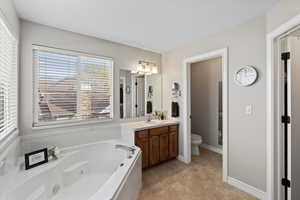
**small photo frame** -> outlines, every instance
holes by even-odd
[[[25,155],[25,170],[27,170],[38,166],[44,164],[48,162],[48,152],[47,148],[45,148],[33,152],[27,153]]]

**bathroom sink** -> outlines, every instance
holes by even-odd
[[[163,123],[161,121],[157,120],[152,120],[148,122],[147,121],[144,123],[149,124],[156,124]]]
[[[136,130],[139,129],[149,128],[153,128],[157,127],[164,126],[171,124],[177,123],[176,121],[168,120],[152,120],[148,122],[146,121],[133,122],[124,124],[125,127],[132,128]]]

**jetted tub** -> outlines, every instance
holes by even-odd
[[[23,170],[17,173],[13,185],[4,197],[5,200],[136,200],[141,186],[141,153],[140,149],[136,147],[135,153],[129,159],[125,150],[115,148],[116,141],[83,145],[62,150],[59,159],[26,171]]]

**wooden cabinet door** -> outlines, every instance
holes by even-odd
[[[141,131],[137,131],[135,134],[135,142],[136,146],[140,147],[142,152],[142,167],[143,169],[149,167],[149,137],[148,130],[143,130]]]
[[[159,155],[160,153],[159,149],[160,147],[160,137],[156,135],[154,136],[150,136],[150,150],[149,154],[150,160],[150,165],[154,165],[159,163],[160,161]]]
[[[159,147],[160,153],[160,160],[161,162],[164,161],[168,160],[169,156],[169,135],[167,132],[166,134],[162,134],[159,136],[160,142],[159,140],[160,144],[160,149]]]
[[[173,158],[178,156],[178,133],[176,132],[170,132],[169,135],[169,158]]]
[[[149,142],[148,138],[144,139],[137,139],[136,141],[136,145],[141,148],[142,152],[142,167],[143,169],[149,167]]]

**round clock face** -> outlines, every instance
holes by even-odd
[[[257,80],[258,76],[257,70],[254,67],[250,66],[245,66],[247,67],[243,67],[238,70],[235,75],[235,80],[238,85],[243,86],[249,86],[253,84]]]

